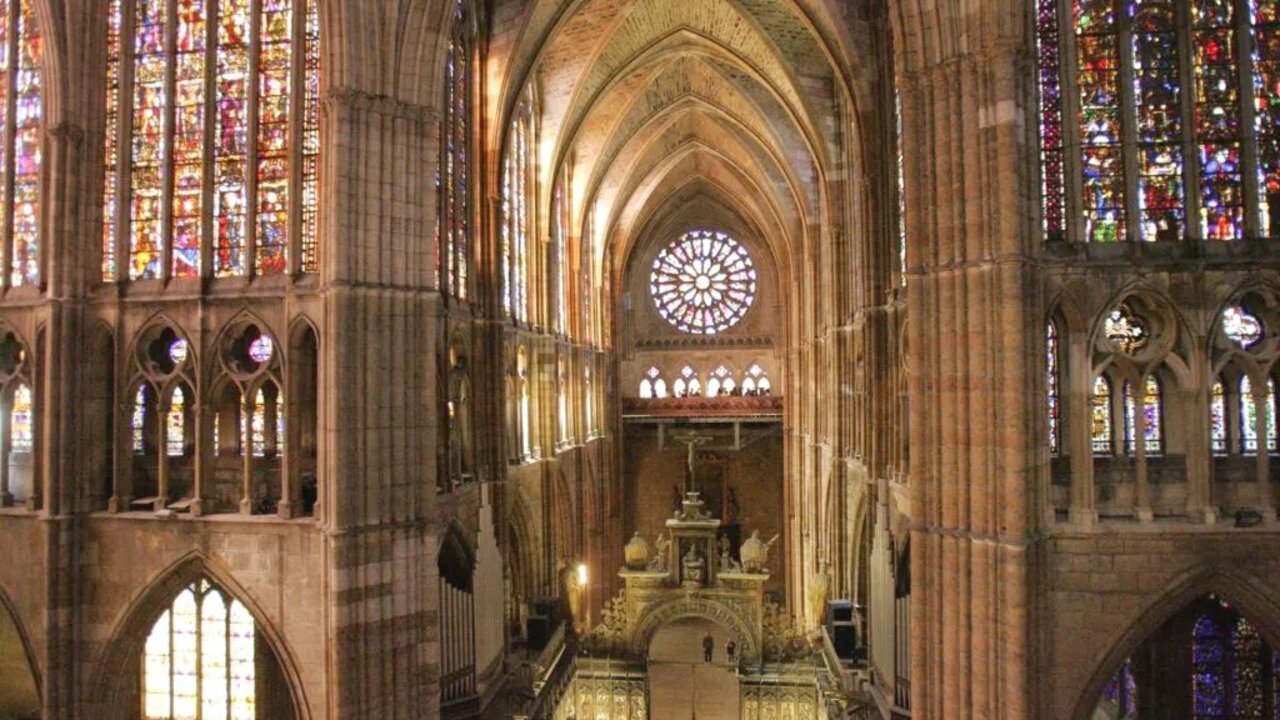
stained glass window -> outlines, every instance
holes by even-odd
[[[1148,339],[1148,332],[1145,320],[1131,311],[1127,305],[1122,305],[1110,313],[1104,322],[1104,333],[1108,340],[1120,351],[1132,354],[1145,346]]]
[[[1243,452],[1248,454],[1257,453],[1259,448],[1259,433],[1264,431],[1268,451],[1276,451],[1276,430],[1274,381],[1268,380],[1266,390],[1266,397],[1256,398],[1251,381],[1247,376],[1242,375],[1239,386],[1241,429],[1241,447]],[[1259,427],[1257,402],[1261,402],[1265,418],[1265,427]]]
[[[460,299],[466,299],[470,265],[469,259],[471,218],[469,182],[471,153],[472,113],[471,105],[473,36],[471,19],[465,2],[459,0],[455,5],[452,33],[446,57],[444,89],[445,93],[441,132],[441,161],[438,182],[440,261],[445,281],[445,291]]]
[[[764,369],[757,363],[753,363],[747,370],[743,377],[742,386],[742,394],[751,396],[762,395],[769,395],[771,391],[771,387],[769,379]]]
[[[1212,387],[1210,403],[1211,417],[1211,449],[1214,454],[1226,454],[1228,447],[1226,401],[1224,384],[1218,380]]]
[[[19,384],[14,388],[9,420],[10,448],[10,453],[32,453],[34,446],[34,438],[32,393],[27,385]]]
[[[504,284],[503,302],[505,310],[518,320],[527,322],[529,313],[527,291],[529,266],[528,261],[528,235],[530,231],[528,213],[529,176],[531,171],[530,149],[532,116],[531,103],[526,97],[521,103],[511,124],[503,169],[501,196],[501,267]]]
[[[1047,239],[1062,235],[1090,242],[1175,240],[1188,235],[1201,240],[1228,241],[1244,238],[1249,231],[1270,237],[1278,230],[1272,199],[1280,203],[1280,11],[1275,0],[1054,0],[1034,0],[1036,41],[1043,226]],[[1075,47],[1064,47],[1061,24],[1068,17]],[[1065,208],[1079,204],[1081,215],[1066,218]],[[1079,156],[1066,158],[1064,149],[1079,146]],[[1063,120],[1068,98],[1075,117]],[[1070,173],[1079,181],[1063,180]]]
[[[1194,624],[1192,632],[1192,673],[1193,711],[1195,720],[1214,720],[1227,717],[1226,712],[1225,664],[1226,654],[1221,630],[1210,615],[1203,615]]]
[[[645,377],[641,381],[639,389],[639,398],[648,399],[662,396],[656,395],[655,388],[655,383],[660,380],[660,372],[657,367],[652,367],[645,373]]]
[[[1113,453],[1112,444],[1111,384],[1105,376],[1099,376],[1095,378],[1091,399],[1091,425],[1092,449],[1095,454],[1109,454]]]
[[[1036,46],[1039,65],[1037,75],[1039,90],[1042,211],[1042,222],[1046,238],[1056,238],[1064,233],[1064,171],[1062,97],[1060,68],[1061,48],[1058,13],[1058,0],[1036,0]]]
[[[0,192],[0,224],[7,236],[2,238],[11,251],[11,265],[8,280],[10,286],[36,284],[39,280],[39,180],[41,157],[40,151],[43,117],[39,65],[43,46],[32,0],[4,0],[0,5],[0,42],[5,43],[5,51],[0,54],[0,77],[4,78],[0,99],[5,99],[11,87],[15,97],[0,107],[0,129],[12,128],[2,143],[8,146],[0,149],[0,171],[13,187],[11,204]]]
[[[145,452],[146,444],[145,432],[146,426],[146,417],[149,401],[149,386],[145,384],[139,386],[135,394],[131,417],[131,443],[132,451],[136,454],[141,454]]]
[[[318,131],[319,25],[315,0],[110,0],[108,10],[103,280],[286,273],[296,253],[301,272],[315,271]],[[295,92],[295,78],[301,81],[301,92]]]
[[[267,444],[266,439],[266,400],[264,391],[260,388],[256,390],[250,412],[250,419],[248,443],[254,457],[265,457]]]
[[[143,655],[143,707],[145,720],[180,718],[188,720],[254,720],[256,713],[255,625],[252,616],[242,604],[206,581],[200,581],[183,590],[154,624],[147,639]]]
[[[1259,167],[1258,171],[1260,214],[1260,228],[1263,235],[1272,236],[1280,230],[1280,3],[1275,0],[1253,0],[1249,4],[1254,35],[1252,58],[1253,65],[1254,123]]]
[[[907,240],[906,225],[905,173],[904,136],[901,95],[895,89],[894,105],[896,168],[898,243],[898,261],[899,285],[906,286],[906,244]]]
[[[1060,351],[1057,324],[1051,321],[1047,324],[1046,343],[1046,398],[1048,422],[1049,446],[1051,454],[1057,454],[1060,450],[1060,412],[1059,401]]]
[[[1160,383],[1152,376],[1147,376],[1144,385],[1144,397],[1142,403],[1141,428],[1137,414],[1138,405],[1133,390],[1127,381],[1124,387],[1125,419],[1125,440],[1127,452],[1132,455],[1136,452],[1136,438],[1140,430],[1144,440],[1145,455],[1152,455],[1160,453],[1162,448],[1162,400]]]
[[[1133,720],[1139,719],[1137,683],[1130,660],[1126,661],[1103,689],[1102,697],[1111,702],[1118,717]]]
[[[683,235],[660,252],[654,261],[650,277],[650,294],[660,315],[680,331],[693,334],[714,334],[725,331],[740,322],[755,299],[757,272],[746,249],[726,233],[704,230],[694,230]]]
[[[1147,241],[1179,239],[1183,233],[1184,218],[1183,175],[1183,156],[1181,148],[1181,112],[1178,45],[1175,24],[1176,13],[1174,5],[1166,0],[1131,0],[1130,9],[1133,24],[1132,49],[1134,60],[1134,95],[1138,152],[1138,194],[1140,239]]]
[[[181,387],[174,389],[171,397],[169,409],[166,418],[166,444],[168,457],[182,457],[185,453],[185,395]]]
[[[553,312],[556,332],[563,334],[568,333],[569,286],[568,275],[571,270],[569,266],[568,241],[568,208],[564,195],[564,183],[558,183],[553,195],[552,216],[552,261],[551,276],[553,283]]]
[[[1249,349],[1259,341],[1263,335],[1261,322],[1244,308],[1239,306],[1225,308],[1222,314],[1222,323],[1223,331],[1231,341],[1243,349]]]

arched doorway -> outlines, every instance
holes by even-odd
[[[727,655],[726,646],[732,639],[740,653],[744,643],[725,628],[709,619],[685,616],[664,626],[654,634],[648,653],[648,676],[651,720],[737,720],[740,716],[740,696],[737,655],[731,660]],[[706,660],[704,642],[708,636],[711,640],[711,661]]]
[[[3,603],[0,603],[0,720],[37,720],[41,717],[39,693],[24,641],[16,622]]]

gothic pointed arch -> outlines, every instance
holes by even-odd
[[[25,625],[6,591],[0,587],[0,686],[5,690],[0,695],[0,717],[41,717],[42,696],[41,691],[42,685],[40,667]]]
[[[154,575],[135,595],[123,612],[115,618],[102,653],[94,663],[87,695],[92,716],[108,720],[133,720],[140,712],[143,660],[147,644],[158,620],[168,613],[176,598],[202,583],[218,589],[228,598],[242,605],[252,619],[254,636],[263,639],[265,653],[255,653],[255,664],[273,663],[268,676],[280,682],[282,694],[275,697],[283,720],[308,720],[312,717],[294,655],[269,614],[219,560],[193,551],[174,562]]]

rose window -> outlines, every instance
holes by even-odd
[[[650,292],[658,312],[680,331],[695,334],[715,334],[724,331],[739,323],[755,299],[757,272],[745,248],[730,236],[721,232],[696,230],[685,234],[661,251],[653,263]]]

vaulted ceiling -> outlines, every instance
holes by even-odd
[[[540,187],[549,188],[568,171],[571,220],[578,230],[591,217],[596,259],[606,272],[619,272],[632,249],[654,227],[707,221],[707,213],[731,214],[767,244],[783,277],[794,273],[800,258],[813,255],[816,229],[831,224],[833,180],[860,170],[850,167],[851,146],[861,144],[857,98],[876,74],[874,51],[852,47],[858,24],[850,18],[852,3],[840,0],[510,0],[497,6],[492,54],[500,70],[489,76],[502,87],[489,111],[493,117],[508,118],[522,90],[532,84],[538,97]],[[498,122],[490,146],[501,147],[505,123]]]

